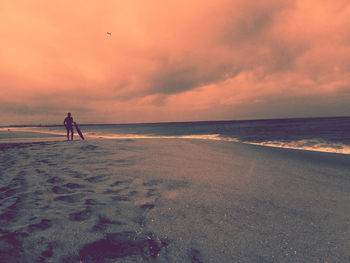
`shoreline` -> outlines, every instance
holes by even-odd
[[[106,141],[110,141],[139,140],[189,140],[187,141],[196,140],[201,141],[229,143],[246,145],[259,148],[261,147],[264,149],[271,149],[284,151],[299,152],[306,152],[326,154],[335,155],[350,156],[350,153],[337,152],[317,150],[316,149],[284,147],[266,144],[250,142],[244,142],[236,140],[225,140],[206,138],[202,138],[194,136],[155,136],[153,137],[149,136],[141,137],[143,136],[127,137],[101,137],[97,136],[95,137],[89,137],[84,140],[87,142]],[[0,138],[0,145],[15,144],[30,144],[34,143],[57,142],[67,142],[66,135],[59,135],[55,136],[49,135],[46,137],[23,137],[5,138]],[[73,142],[82,141],[76,134],[77,138],[73,140]]]
[[[312,118],[308,121],[303,121],[296,126],[301,130],[297,132],[295,127],[287,120],[280,119],[281,123],[276,124],[274,120],[262,120],[261,125],[253,124],[253,121],[247,121],[247,125],[234,125],[228,120],[228,126],[224,126],[224,122],[217,126],[213,127],[206,125],[202,126],[197,123],[188,123],[184,126],[179,123],[137,124],[136,126],[124,125],[91,125],[95,128],[87,128],[83,129],[84,136],[88,139],[95,139],[99,138],[112,139],[156,139],[160,138],[165,139],[181,138],[186,139],[202,139],[239,142],[247,144],[259,145],[279,148],[314,151],[317,152],[326,152],[342,154],[350,154],[350,147],[348,139],[341,131],[346,129],[346,123],[337,121],[336,118],[331,118],[330,128],[325,127],[323,123]],[[32,140],[28,139],[17,139],[20,138],[46,138],[58,136],[65,137],[66,133],[64,127],[60,126],[48,128],[43,127],[20,127],[9,130],[5,128],[0,129],[0,141],[6,142],[6,138],[12,138],[12,142],[19,141],[23,142]],[[292,129],[291,134],[285,132],[289,129]],[[318,132],[314,132],[316,127],[320,129]],[[334,131],[333,125],[338,128]],[[34,139],[38,142],[42,139]],[[313,136],[309,137],[312,132]]]

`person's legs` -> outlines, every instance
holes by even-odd
[[[67,129],[67,139],[69,142],[69,129]]]
[[[71,131],[71,140],[73,140],[74,131],[72,126]]]

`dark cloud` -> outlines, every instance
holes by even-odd
[[[195,61],[187,60],[172,63],[162,62],[157,70],[150,80],[151,88],[148,92],[158,94],[175,94],[190,90],[219,81],[226,77],[234,77],[241,71],[233,66],[229,60],[221,64],[217,64],[217,62],[208,60],[201,58]]]
[[[0,106],[0,113],[6,115],[10,114],[11,115],[22,115],[26,116],[41,115],[58,115],[64,113],[65,115],[66,111],[79,112],[91,112],[91,108],[83,106],[75,106],[69,103],[64,103],[60,104],[59,102],[51,103],[33,103],[27,101],[22,103],[16,102],[12,102],[2,103]]]
[[[214,114],[218,114],[224,119],[253,119],[276,118],[305,117],[319,117],[348,116],[350,111],[350,106],[347,99],[340,100],[336,97],[330,97],[325,94],[323,95],[302,96],[275,98],[266,98],[258,102],[252,101],[234,105],[222,105],[218,106]],[[211,113],[203,112],[203,116],[209,115]]]
[[[273,40],[268,46],[269,50],[269,54],[266,61],[266,69],[270,74],[281,71],[290,70],[294,70],[296,65],[297,60],[306,52],[309,48],[307,44],[299,43],[291,43],[284,40]]]
[[[243,44],[247,44],[246,42],[254,41],[251,45],[258,45],[263,44],[268,36],[269,31],[278,21],[280,14],[293,7],[290,3],[283,3],[279,1],[245,2],[241,1],[238,5],[234,5],[230,8],[223,11],[224,13],[222,17],[223,21],[218,29],[219,34],[220,34],[218,39],[224,43],[230,46],[236,47]]]

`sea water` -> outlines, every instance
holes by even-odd
[[[338,153],[350,154],[350,118],[346,117],[334,117],[332,118],[305,118],[250,120],[214,121],[186,122],[156,123],[132,124],[80,124],[79,126],[83,133],[86,139],[91,139],[102,138],[106,139],[145,138],[172,138],[217,140],[231,141],[268,146]],[[26,133],[38,133],[44,136],[65,136],[66,132],[64,127],[60,125],[53,125],[51,126],[38,126],[2,127],[2,133],[0,137],[0,141],[6,140],[8,136],[11,136],[11,131]]]

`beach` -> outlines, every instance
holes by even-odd
[[[350,155],[277,148],[233,142],[195,139],[99,139],[66,141],[62,139],[49,141],[44,139],[38,142],[1,142],[0,147],[0,171],[1,175],[0,196],[0,262],[226,262],[350,262]]]

